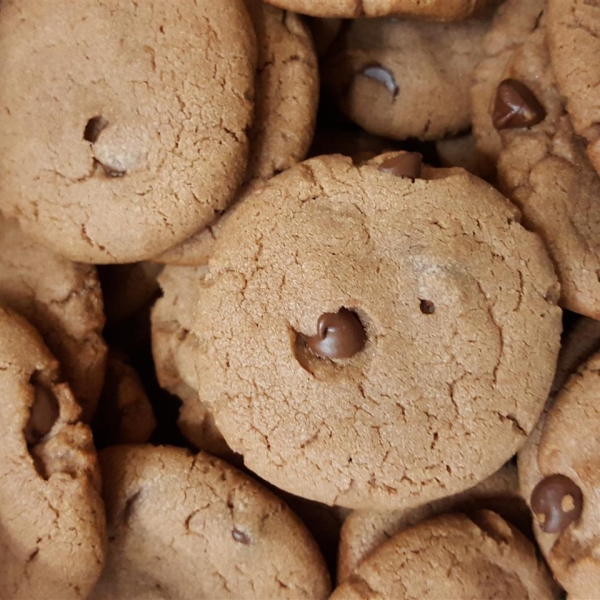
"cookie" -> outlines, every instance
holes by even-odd
[[[574,133],[562,99],[556,87],[545,42],[545,20],[542,13],[530,9],[530,4],[511,0],[504,7],[522,16],[520,23],[528,22],[531,31],[518,43],[512,42],[506,59],[498,70],[486,69],[488,97],[473,109],[487,111],[489,123],[495,131],[494,135],[499,143],[497,180],[499,187],[522,211],[524,224],[542,237],[556,267],[561,285],[560,305],[574,312],[594,318],[600,317],[600,219],[596,207],[600,202],[600,179],[587,158],[584,144]],[[473,125],[477,137],[477,122],[483,122],[483,117]]]
[[[32,240],[20,231],[14,222],[0,219],[0,303],[18,312],[29,320],[43,336],[45,342],[61,364],[61,369],[82,408],[82,420],[88,423],[92,420],[102,389],[105,373],[107,348],[102,335],[105,320],[103,310],[102,292],[95,267],[74,263]]]
[[[108,522],[109,540],[106,568],[90,599],[167,598],[195,599],[202,598],[328,598],[330,587],[327,570],[315,542],[297,518],[284,503],[250,478],[229,465],[204,453],[194,456],[179,448],[143,446],[117,446],[104,450],[100,455]]]
[[[414,137],[424,140],[436,140],[469,129],[471,122],[470,95],[471,76],[480,58],[483,37],[491,25],[491,18],[474,18],[455,24],[442,24],[386,19],[353,21],[338,38],[323,66],[323,80],[343,113],[365,130],[376,135],[401,140]]]
[[[593,598],[600,587],[600,562],[598,555],[600,540],[598,493],[600,478],[596,462],[600,446],[600,417],[597,406],[597,398],[600,391],[600,354],[595,354],[570,378],[549,407],[546,417],[540,423],[519,455],[519,474],[522,493],[529,503],[534,519],[534,530],[538,543],[556,578],[572,598]]]
[[[128,362],[126,357],[121,353],[112,350],[109,356],[104,389],[94,423],[94,437],[98,448],[119,444],[135,444],[148,442],[156,427],[156,421],[152,406],[136,371]]]
[[[162,265],[147,261],[120,265],[113,265],[99,266],[98,271],[101,283],[107,321],[111,324],[130,317],[139,311],[159,293],[157,278],[162,269]]]
[[[469,517],[463,514],[445,515],[427,521],[398,534],[379,548],[358,567],[352,577],[336,589],[331,597],[332,600],[350,599],[363,600],[381,598],[437,600],[443,598],[476,598],[480,600],[503,598],[519,599],[536,598],[552,599],[558,597],[556,587],[543,562],[537,558],[534,546],[518,531],[493,512],[482,509]]]
[[[158,278],[162,291],[162,296],[156,303],[151,312],[152,334],[152,349],[157,378],[161,387],[180,398],[183,402],[178,421],[180,429],[188,441],[196,447],[222,457],[231,457],[232,452],[215,424],[212,413],[198,396],[198,381],[193,357],[198,350],[198,340],[194,330],[193,317],[197,288],[207,272],[207,267],[181,267],[168,265]]]
[[[317,17],[338,18],[377,17],[392,15],[402,17],[416,17],[420,19],[426,19],[443,21],[463,19],[487,4],[487,0],[436,0],[425,2],[417,0],[279,0],[266,0],[272,4],[288,10]]]
[[[520,226],[518,210],[489,185],[461,170],[438,170],[425,167],[419,179],[420,156],[403,153],[379,156],[373,163],[357,167],[348,158],[333,156],[311,159],[271,180],[263,191],[246,198],[223,226],[209,265],[209,274],[199,283],[194,328],[198,337],[196,363],[199,398],[214,412],[216,424],[233,450],[243,455],[246,466],[277,487],[317,501],[351,508],[406,509],[471,487],[500,468],[523,443],[542,410],[554,372],[561,325],[557,281],[540,239]]]
[[[476,486],[459,494],[438,500],[409,511],[396,511],[380,512],[369,510],[355,511],[347,517],[341,530],[338,564],[338,583],[342,583],[348,579],[360,564],[372,554],[382,544],[400,532],[421,521],[444,513],[455,512],[471,512],[478,509],[492,510],[517,527],[521,524],[525,525],[525,532],[530,530],[530,516],[527,505],[520,495],[517,468],[513,462],[507,464],[496,473]]]
[[[152,0],[139,6],[123,0],[87,0],[76,5],[65,0],[49,5],[32,0],[3,2],[0,24],[0,47],[2,82],[0,97],[0,207],[7,216],[17,217],[24,230],[65,256],[81,262],[124,263],[150,258],[196,233],[229,204],[245,173],[248,145],[246,132],[252,121],[256,49],[255,34],[242,0],[215,3],[211,0],[184,0],[175,4]]]
[[[587,154],[596,171],[600,173],[600,6],[595,0],[548,0],[547,41],[553,68],[559,90],[567,101],[567,107],[575,132],[587,140]]]
[[[91,432],[80,420],[80,408],[66,383],[60,377],[58,363],[48,350],[35,330],[22,317],[0,307],[0,421],[2,428],[0,491],[0,597],[27,600],[38,598],[85,599],[100,575],[104,561],[105,525],[104,510],[100,494],[100,477]]]
[[[487,180],[493,179],[495,171],[495,165],[489,162],[483,155],[479,153],[476,140],[472,134],[468,134],[457,137],[440,140],[435,143],[436,150],[441,166],[446,168],[453,167],[459,167],[464,169],[477,176]]]
[[[317,60],[310,32],[299,16],[268,5],[259,0],[245,0],[256,31],[258,46],[258,61],[255,84],[255,107],[253,124],[249,132],[250,151],[245,179],[246,183],[268,178],[293,166],[306,156],[314,133],[319,94],[319,76]],[[157,263],[193,266],[205,264],[211,251],[218,222],[218,218],[183,242],[153,258]],[[242,190],[236,195],[241,198],[246,191]]]

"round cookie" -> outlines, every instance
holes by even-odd
[[[600,4],[592,0],[549,0],[547,11],[547,42],[554,72],[560,92],[567,99],[567,107],[575,132],[587,140],[587,154],[596,171],[600,174]]]
[[[195,267],[181,267],[168,265],[158,278],[162,291],[162,297],[155,303],[151,314],[152,336],[152,350],[157,378],[161,387],[180,398],[183,402],[178,421],[180,429],[187,440],[197,448],[218,456],[231,457],[232,452],[216,426],[211,412],[198,396],[198,381],[193,357],[198,350],[198,340],[194,331],[193,316],[197,288],[209,269],[205,266]]]
[[[447,497],[408,511],[393,511],[381,512],[369,510],[353,511],[345,520],[341,531],[337,572],[338,584],[347,580],[362,561],[366,559],[381,545],[398,533],[419,522],[438,515],[457,511],[466,512],[481,509],[492,510],[524,532],[530,531],[530,516],[527,505],[520,495],[517,468],[513,462],[507,464],[496,473],[476,486],[459,494]],[[521,529],[518,525],[525,525],[525,530]]]
[[[206,277],[200,282],[194,327],[199,342],[195,353],[199,398],[214,412],[216,423],[231,448],[244,456],[244,465],[278,487],[307,498],[351,508],[394,509],[409,508],[471,487],[497,471],[523,443],[541,413],[555,368],[561,325],[557,281],[540,239],[520,226],[518,210],[489,185],[461,170],[424,169],[420,179],[414,154],[391,154],[357,168],[348,157],[334,156],[311,159],[271,180],[263,191],[241,202],[222,229]]]
[[[252,121],[256,44],[252,25],[242,1],[183,0],[174,4],[151,0],[140,5],[122,0],[72,2],[61,0],[50,5],[34,0],[4,1],[0,23],[0,49],[3,85],[0,90],[0,209],[8,216],[17,217],[24,230],[65,256],[81,262],[122,263],[147,259],[184,240],[214,219],[215,214],[228,206],[245,173],[248,145],[246,132]]]
[[[468,517],[462,514],[445,515],[426,521],[398,534],[382,545],[359,565],[354,574],[333,592],[331,600],[373,600],[382,598],[436,600],[444,598],[474,598],[478,600],[543,598],[548,600],[558,597],[556,586],[542,561],[537,558],[534,546],[518,531],[493,512],[482,509]]]
[[[392,15],[402,17],[413,17],[441,21],[460,20],[472,14],[475,10],[485,6],[489,0],[432,0],[425,2],[417,0],[266,0],[271,4],[296,12],[316,17],[338,18],[378,17]]]
[[[108,523],[109,541],[106,569],[89,600],[141,598],[147,599],[172,598],[187,600],[230,598],[297,598],[324,599],[328,597],[330,586],[327,570],[316,544],[302,524],[283,502],[250,478],[226,463],[203,453],[194,456],[179,448],[143,446],[118,446],[104,450],[100,455]]]
[[[104,561],[105,527],[104,509],[100,495],[100,477],[91,432],[80,420],[80,409],[67,384],[61,380],[58,363],[45,346],[37,332],[21,317],[0,307],[0,421],[2,428],[0,491],[0,597],[27,600],[38,598],[85,599],[100,575]]]
[[[0,303],[18,312],[29,320],[42,335],[46,344],[59,361],[64,375],[82,408],[82,421],[91,423],[101,392],[104,381],[107,349],[102,334],[105,321],[102,296],[96,267],[74,263],[32,240],[19,230],[15,223],[0,218]]]
[[[343,113],[368,132],[381,136],[401,140],[414,137],[424,140],[436,140],[469,129],[471,122],[470,93],[471,77],[480,57],[483,39],[492,22],[491,18],[474,18],[455,24],[442,24],[386,19],[352,21],[336,41],[323,67],[323,79]]]
[[[540,423],[519,455],[519,474],[522,493],[529,503],[534,517],[534,531],[540,547],[556,578],[572,598],[593,598],[600,587],[600,539],[598,491],[600,487],[600,470],[597,463],[600,450],[600,416],[597,399],[600,389],[600,354],[595,354],[570,378],[549,407],[545,418]]]
[[[489,122],[482,129],[493,127],[499,144],[497,177],[499,187],[522,211],[524,224],[542,237],[555,264],[561,284],[560,306],[595,319],[600,316],[600,212],[596,209],[600,202],[600,179],[587,158],[583,143],[574,133],[555,84],[545,43],[545,18],[533,18],[536,11],[529,11],[530,32],[517,43],[511,44],[506,61],[494,64],[500,69],[485,71],[488,96],[474,111],[486,111]],[[524,18],[526,5],[510,0],[505,7],[509,12],[511,7]],[[483,122],[483,118],[473,121],[477,137],[477,122]]]
[[[98,448],[119,444],[135,444],[148,442],[156,427],[156,420],[152,406],[136,371],[127,361],[126,357],[118,352],[112,351],[108,359],[105,384],[94,423],[94,438]]]

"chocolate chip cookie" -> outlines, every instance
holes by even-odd
[[[329,574],[316,544],[298,519],[283,502],[250,478],[226,463],[203,453],[193,456],[180,448],[143,446],[116,446],[102,451],[100,455],[108,522],[109,542],[106,567],[99,583],[91,595],[90,600],[142,598],[214,599],[225,598],[289,598],[326,599],[330,590]]]
[[[100,479],[96,455],[90,429],[80,421],[80,408],[66,383],[60,377],[58,363],[45,346],[40,336],[21,316],[0,307],[0,422],[2,426],[2,442],[0,451],[0,597],[27,600],[38,598],[85,599],[100,575],[105,555],[105,522],[104,509],[100,495]]]
[[[554,373],[561,326],[557,280],[540,239],[520,226],[518,210],[489,185],[461,170],[420,169],[419,155],[401,153],[381,156],[358,168],[348,158],[333,156],[309,160],[274,178],[261,191],[241,202],[222,229],[206,276],[199,284],[194,328],[199,342],[195,353],[199,398],[214,412],[216,423],[231,448],[244,456],[245,466],[280,488],[321,502],[355,508],[406,509],[471,487],[500,468],[524,442],[541,413]]]
[[[183,0],[174,4],[152,0],[139,4],[123,0],[40,3],[36,0],[10,0],[3,3],[0,24],[0,70],[3,84],[0,92],[0,207],[6,215],[17,218],[25,231],[72,260],[99,263],[124,263],[147,259],[179,243],[209,223],[230,202],[245,173],[248,147],[247,132],[252,122],[256,43],[252,24],[242,1]]]
[[[74,263],[34,241],[23,233],[14,222],[0,219],[0,303],[18,312],[29,320],[42,335],[46,344],[60,362],[62,371],[82,408],[82,420],[88,423],[92,420],[102,389],[105,374],[107,349],[102,334],[105,321],[102,296],[96,268],[92,266]]]

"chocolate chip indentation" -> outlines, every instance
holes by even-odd
[[[421,300],[420,301],[420,309],[423,314],[425,314],[429,315],[434,314],[435,310],[435,305],[432,301],[423,299]]]
[[[333,359],[350,358],[362,350],[366,343],[367,338],[365,329],[357,315],[345,308],[341,308],[337,313],[325,313],[320,316],[317,323],[317,335],[306,337],[306,344],[313,353],[320,357]]]
[[[89,119],[84,130],[84,140],[94,144],[97,141],[100,134],[110,123],[102,116],[96,116],[90,119]]]
[[[543,121],[546,115],[546,111],[534,94],[524,83],[514,79],[506,79],[499,84],[494,101],[492,116],[493,125],[497,130],[530,127]]]
[[[395,99],[399,92],[399,88],[396,83],[392,72],[386,68],[378,64],[374,64],[366,67],[359,73],[374,80],[375,80],[384,85]]]
[[[578,520],[581,515],[583,506],[583,498],[581,490],[573,481],[564,475],[556,474],[545,478],[536,485],[531,496],[531,509],[541,530],[548,533],[561,533],[572,523]]]
[[[236,528],[235,527],[232,531],[232,536],[235,541],[239,543],[241,543],[245,545],[249,545],[250,543],[250,539],[248,535],[244,532]]]
[[[30,382],[34,387],[35,398],[30,410],[30,416],[24,431],[25,438],[29,445],[35,445],[49,433],[59,416],[59,405],[57,400],[48,383],[42,381],[39,370],[30,377]]]
[[[379,166],[379,170],[385,173],[389,173],[395,176],[409,178],[414,180],[420,177],[421,173],[423,158],[421,154],[417,152],[405,152],[392,157],[382,162]]]

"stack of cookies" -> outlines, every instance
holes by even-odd
[[[555,599],[600,597],[600,4],[595,0],[196,0],[80,0],[5,0],[0,7],[0,417],[3,433],[0,490],[0,598],[29,600],[214,599]]]

